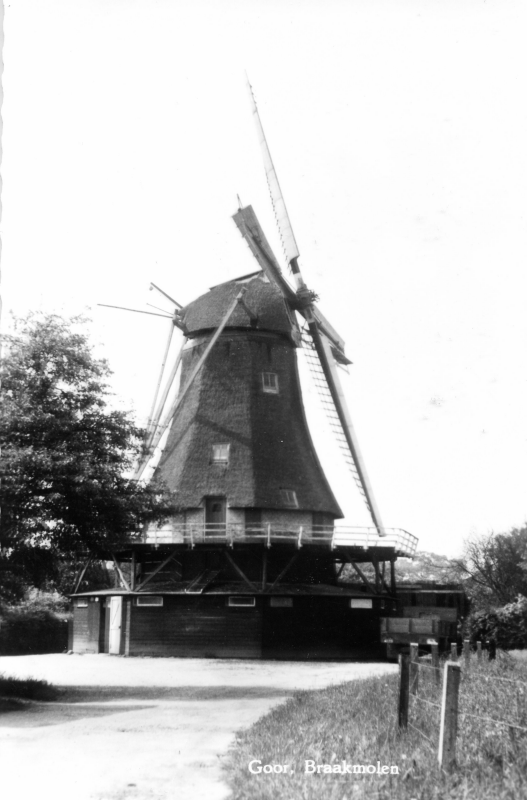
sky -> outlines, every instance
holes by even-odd
[[[466,537],[523,525],[527,518],[527,405],[526,224],[527,179],[526,36],[527,8],[518,0],[306,0],[206,2],[202,0],[8,0],[5,8],[2,260],[3,327],[9,329],[11,315],[38,309],[66,314],[89,313],[94,343],[113,368],[114,401],[146,421],[170,323],[164,319],[97,307],[107,303],[154,311],[146,303],[171,308],[148,287],[152,280],[184,305],[214,285],[257,268],[231,219],[241,201],[252,204],[277,256],[281,251],[245,85],[245,70],[251,80],[296,237],[304,279],[320,298],[319,307],[345,340],[352,367],[342,380],[384,525],[404,528],[419,537],[421,549],[457,556]],[[322,461],[349,525],[368,523],[307,378],[304,399]]]

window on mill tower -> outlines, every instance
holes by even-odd
[[[262,388],[264,393],[279,394],[278,378],[278,374],[271,372],[262,372]]]
[[[295,490],[280,488],[280,495],[281,499],[285,506],[292,508],[298,508],[298,502]]]
[[[211,459],[212,463],[217,463],[228,464],[229,458],[230,444],[226,443],[212,445],[212,454]]]

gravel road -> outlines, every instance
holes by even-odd
[[[105,655],[49,655],[0,658],[0,672],[7,675],[45,679],[65,689],[59,703],[29,704],[25,709],[0,715],[0,769],[3,800],[126,800],[223,800],[230,793],[222,778],[221,763],[234,739],[235,732],[250,725],[297,689],[315,689],[352,679],[395,672],[395,665],[371,663],[289,662],[234,660],[124,658]]]

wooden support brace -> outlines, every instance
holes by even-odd
[[[130,582],[131,590],[135,592],[136,584],[136,553],[133,549],[131,559],[131,571]]]
[[[378,560],[374,557],[372,557],[372,564],[374,568],[375,574],[375,582],[376,592],[379,593],[381,589],[380,573],[379,568]]]
[[[175,551],[167,558],[151,573],[139,584],[137,585],[136,590],[141,591],[148,582],[156,575],[166,566],[167,566],[170,561],[175,558],[176,553]]]
[[[263,549],[262,554],[262,591],[266,591],[267,575],[267,566],[268,554],[267,549]]]
[[[271,588],[279,584],[281,580],[299,556],[298,552],[293,555],[293,556],[280,573],[271,586]]]
[[[366,576],[358,566],[349,556],[345,555],[346,560],[352,567],[356,572],[368,588],[372,594],[377,594],[376,588],[372,585]]]
[[[338,571],[336,575],[336,579],[338,580],[338,579],[341,575],[343,571],[345,566],[346,566],[347,562],[343,560]]]
[[[258,587],[250,581],[241,569],[235,562],[229,553],[226,550],[224,553],[227,560],[237,573],[242,579],[254,592],[258,592]]]
[[[390,589],[392,594],[396,595],[396,587],[395,564],[395,558],[390,560]]]
[[[126,590],[126,591],[130,592],[130,587],[116,559],[112,551],[111,555],[117,572],[123,585]]]
[[[94,559],[90,557],[82,569],[76,582],[74,587],[73,594],[76,594],[86,573],[87,570],[91,564]]]
[[[384,570],[382,573],[379,564],[378,558],[375,555],[372,559],[372,563],[374,567],[376,578],[376,585],[380,594],[384,590],[390,595],[390,590],[384,579]],[[384,567],[384,561],[383,564]]]

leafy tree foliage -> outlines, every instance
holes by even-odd
[[[82,318],[64,319],[56,315],[37,314],[19,322],[15,334],[4,337],[3,400],[0,416],[0,437],[2,444],[0,550],[5,592],[15,591],[17,582],[40,587],[53,575],[60,560],[83,552],[98,555],[126,541],[148,523],[165,518],[172,510],[170,499],[161,486],[141,486],[127,476],[141,447],[143,434],[127,413],[110,407],[107,381],[111,371],[106,362],[95,357],[83,328]]]
[[[475,607],[481,609],[494,608],[515,602],[519,594],[527,597],[527,527],[513,529],[509,532],[500,534],[492,533],[483,536],[471,538],[465,542],[463,557],[456,562],[456,566]]]

